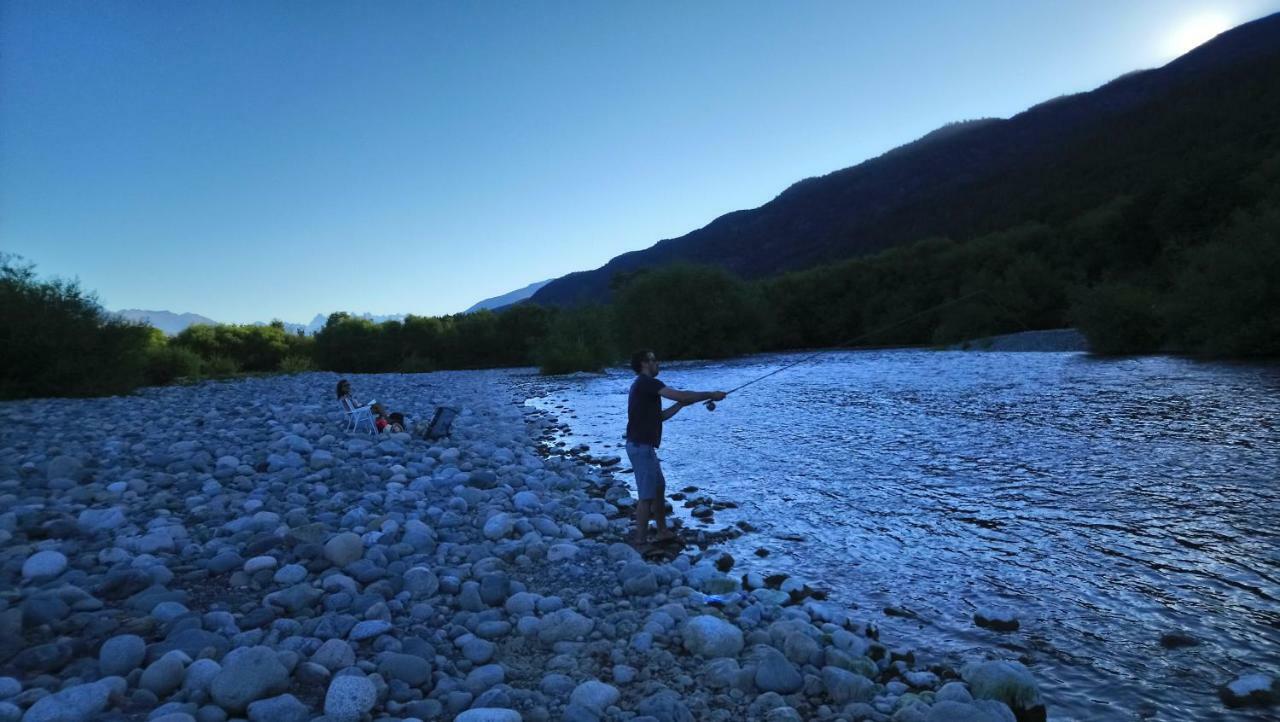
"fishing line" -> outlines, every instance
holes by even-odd
[[[781,372],[809,361],[823,354],[846,348],[856,342],[895,328],[925,315],[962,302],[989,292],[986,288],[975,291],[927,308],[891,323],[860,334],[840,343],[833,347],[823,349],[780,367],[763,375],[738,386],[727,392],[726,395],[734,393],[744,388]],[[709,411],[715,409],[715,401],[707,401],[706,405]],[[1009,310],[993,298],[995,304],[1007,311]],[[1017,321],[1017,314],[1010,315]],[[1019,325],[1026,327],[1019,320]]]

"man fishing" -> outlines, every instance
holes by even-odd
[[[672,388],[658,380],[659,364],[653,351],[645,349],[632,355],[631,365],[637,376],[630,389],[628,401],[628,421],[626,431],[626,452],[634,471],[637,489],[636,526],[633,542],[637,547],[646,544],[650,517],[654,519],[657,531],[656,540],[663,541],[671,538],[675,535],[667,529],[665,509],[665,481],[656,452],[661,443],[662,423],[673,416],[686,406],[705,401],[722,401],[727,394],[720,391],[684,391]],[[661,401],[662,397],[677,402],[664,410]]]

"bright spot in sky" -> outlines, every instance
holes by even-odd
[[[1227,16],[1217,12],[1206,12],[1182,21],[1166,38],[1164,42],[1163,53],[1169,57],[1179,56],[1195,48],[1232,27],[1233,23]]]

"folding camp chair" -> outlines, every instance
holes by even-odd
[[[345,402],[341,403],[342,409],[347,425],[346,429],[348,433],[356,432],[363,426],[367,426],[369,434],[376,434],[377,430],[371,408],[376,401],[371,401],[367,404],[362,406],[352,408],[348,408]]]

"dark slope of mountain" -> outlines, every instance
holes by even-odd
[[[522,288],[497,296],[485,299],[476,303],[463,312],[470,313],[484,309],[495,310],[524,300],[530,297],[548,283],[550,279],[530,284]]]
[[[606,300],[615,275],[680,261],[718,265],[751,279],[882,250],[893,245],[936,235],[960,239],[1030,221],[1050,221],[1072,216],[1120,195],[1159,195],[1191,168],[1200,182],[1229,182],[1247,172],[1256,150],[1274,141],[1280,122],[1280,13],[1237,27],[1159,69],[1129,73],[1092,91],[1053,99],[1006,120],[985,120],[946,127],[862,164],[796,183],[760,208],[729,213],[682,237],[662,241],[647,249],[620,255],[599,269],[569,274],[548,284],[533,296],[533,302],[555,304]]]

